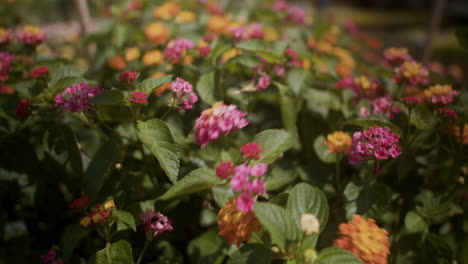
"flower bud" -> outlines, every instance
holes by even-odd
[[[316,216],[313,214],[302,214],[301,219],[301,229],[304,233],[306,236],[310,236],[313,233],[318,233],[320,229],[320,225],[318,220]]]
[[[305,259],[305,263],[309,264],[310,263],[314,263],[314,262],[317,257],[317,253],[314,248],[310,248],[306,250],[305,249],[304,255]]]

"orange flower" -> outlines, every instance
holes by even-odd
[[[238,198],[234,198],[226,203],[224,207],[219,211],[218,218],[219,235],[223,237],[227,242],[231,244],[236,244],[239,248],[241,243],[249,241],[253,233],[261,229],[261,225],[252,211],[246,213],[238,211],[236,203],[237,199]]]
[[[231,48],[224,53],[223,54],[221,58],[221,63],[225,63],[236,56],[242,53],[243,52],[239,49],[235,48]]]
[[[168,20],[169,19],[175,16],[179,13],[180,9],[180,6],[175,3],[171,2],[167,2],[165,3],[159,7],[155,8],[153,11],[153,16],[158,19]]]
[[[146,66],[151,66],[160,64],[164,62],[164,57],[161,51],[157,50],[152,50],[147,52],[146,52],[143,57],[143,64]]]
[[[154,93],[157,96],[161,96],[163,92],[170,89],[171,87],[171,82],[169,82],[162,85],[155,90]],[[151,78],[157,78],[166,76],[167,74],[161,72],[157,72],[149,76]]]
[[[230,21],[223,16],[211,16],[206,25],[208,31],[215,34],[221,34],[227,32],[229,33],[228,29],[231,25]]]
[[[388,234],[386,230],[378,227],[373,219],[365,219],[358,215],[353,215],[352,221],[349,223],[343,223],[339,225],[339,234],[343,236],[334,241],[334,245],[350,251],[362,260],[365,264],[387,264],[387,257],[390,252],[389,248],[390,244],[388,238]]]
[[[140,55],[140,50],[136,47],[130,47],[125,49],[125,58],[127,62],[130,62],[135,60],[139,58],[141,54]]]
[[[195,21],[196,17],[195,13],[194,13],[190,11],[181,11],[177,16],[175,20],[176,22],[181,24],[190,23],[194,21]]]
[[[352,144],[352,139],[350,135],[348,133],[340,131],[336,131],[331,134],[327,134],[327,138],[324,142],[324,143],[328,148],[331,154],[332,153],[337,153],[348,154],[350,150],[350,148]]]
[[[278,40],[279,39],[279,35],[275,28],[270,26],[267,26],[263,28],[264,38],[265,41],[273,42]]]
[[[165,25],[158,23],[152,23],[145,28],[145,37],[151,42],[155,45],[157,45],[161,44],[165,42],[169,39],[169,31]]]
[[[110,57],[107,62],[107,65],[111,68],[115,70],[122,70],[126,68],[126,62],[124,57],[119,55],[115,55],[115,56]]]
[[[443,131],[455,137],[457,140],[458,141],[461,135],[460,128],[459,126],[454,124],[451,124],[446,127],[445,127]],[[468,123],[465,123],[464,126],[463,133],[463,137],[462,144],[468,144]]]

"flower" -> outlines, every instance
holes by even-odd
[[[143,222],[144,229],[147,235],[147,238],[150,239],[157,236],[161,235],[164,233],[168,231],[172,231],[173,229],[170,219],[159,212],[149,209],[148,208],[145,212],[140,215],[140,217]]]
[[[383,97],[377,98],[370,102],[370,104],[372,108],[372,114],[382,114],[390,118],[392,118],[397,114],[401,112],[401,109],[397,106],[393,104],[392,104],[391,100],[389,96],[387,96]]]
[[[153,17],[159,19],[167,20],[175,16],[179,13],[180,9],[180,6],[173,2],[172,2],[169,1],[158,7],[153,10]]]
[[[350,150],[352,144],[352,140],[350,135],[348,133],[341,131],[336,131],[332,133],[327,135],[327,139],[323,142],[328,148],[330,153],[337,153],[348,154]]]
[[[232,133],[246,126],[248,123],[247,119],[243,118],[248,114],[238,109],[236,105],[226,105],[222,102],[215,103],[212,108],[204,110],[196,121],[195,124],[195,142],[204,147],[210,142],[214,141],[224,134]]]
[[[138,72],[126,72],[121,74],[120,74],[118,78],[119,78],[121,84],[122,83],[126,84],[133,83],[135,81],[138,75]]]
[[[266,186],[264,181],[262,179],[258,178],[251,181],[250,181],[247,188],[249,197],[253,198],[259,195],[263,195],[264,194],[266,190]],[[253,208],[253,204],[251,208],[250,206],[250,210],[254,209]],[[247,211],[240,208],[238,208],[242,211]],[[247,194],[247,192],[245,192],[241,195],[243,195]],[[251,199],[254,201],[255,201],[255,199]]]
[[[286,21],[289,21],[298,24],[302,25],[306,24],[306,15],[303,9],[300,8],[295,6],[290,6],[286,12],[287,14],[285,18]]]
[[[275,28],[270,26],[268,26],[263,28],[263,38],[265,41],[272,42],[276,41],[279,39],[279,35]]]
[[[453,110],[446,108],[438,108],[438,115],[443,118],[447,119],[448,121],[455,122],[459,121],[459,117],[458,116]]]
[[[252,211],[246,212],[242,212],[238,210],[237,202],[239,198],[235,198],[230,200],[229,200],[219,212],[217,221],[219,229],[219,235],[223,237],[229,244],[234,244],[240,247],[241,243],[248,243],[253,233],[260,230],[262,227],[260,223],[257,219],[255,215]]]
[[[211,16],[207,23],[206,28],[207,26],[207,31],[208,31],[214,34],[218,34],[227,33],[230,26],[230,21],[226,18],[224,16],[214,15],[215,16]]]
[[[163,92],[170,89],[171,87],[171,82],[170,82],[163,84],[154,91],[154,94],[157,96],[161,96]],[[156,72],[149,76],[151,78],[158,78],[166,76],[166,74],[161,72]]]
[[[145,35],[146,39],[152,43],[153,45],[157,45],[165,43],[169,38],[169,31],[167,27],[162,24],[158,23],[153,23],[148,25],[145,29]]]
[[[434,104],[440,104],[445,105],[452,102],[455,99],[453,98],[459,95],[460,91],[456,90],[453,90],[451,86],[449,85],[444,85],[436,84],[438,85],[430,86],[426,91],[425,89],[424,93],[428,101]]]
[[[468,144],[468,123],[465,123],[463,126],[463,135],[461,135],[460,126],[459,126],[455,124],[450,124],[444,128],[444,132],[449,134],[453,136],[457,139],[457,142],[460,138],[461,142],[459,143],[464,144]]]
[[[81,225],[85,227],[93,227],[107,221],[112,214],[115,207],[114,201],[113,200],[109,200],[102,206],[101,204],[97,204],[93,206],[89,215],[86,216],[81,219],[80,224]]]
[[[412,57],[408,54],[408,50],[405,48],[392,48],[394,47],[387,49],[384,51],[384,57],[387,63],[391,65],[398,65],[406,61],[411,61]]]
[[[199,46],[197,49],[198,52],[201,57],[206,57],[210,54],[211,50],[211,47],[208,45],[201,45],[203,46]]]
[[[301,222],[301,229],[303,233],[307,236],[309,236],[313,233],[318,233],[320,230],[320,224],[316,216],[316,215],[310,213],[306,213],[301,215],[300,224]]]
[[[249,142],[249,143],[244,144],[240,149],[246,159],[250,159],[252,158],[258,160],[260,157],[260,155],[262,152],[263,151],[257,143],[253,142]]]
[[[88,104],[88,101],[96,96],[102,92],[102,89],[97,87],[90,87],[87,82],[83,82],[79,84],[73,84],[55,97],[55,108],[61,108],[66,109],[71,112],[84,111],[89,111],[92,109],[92,105]]]
[[[173,96],[170,105],[175,108],[177,107],[180,109],[191,109],[193,108],[193,104],[198,101],[198,97],[194,91],[193,92],[193,87],[190,83],[186,81],[181,78],[177,77],[175,81],[171,83],[171,89],[174,91]],[[185,95],[189,95],[188,98],[184,99]]]
[[[216,168],[216,174],[219,178],[223,179],[227,179],[228,178],[232,175],[234,174],[234,168],[231,160],[226,162],[221,162]]]
[[[348,250],[361,259],[364,263],[371,264],[387,264],[387,257],[390,252],[390,245],[387,230],[378,227],[373,219],[365,219],[358,215],[354,215],[350,223],[343,223],[339,225],[339,233],[341,237],[334,241],[335,246]]]
[[[164,55],[165,59],[174,64],[180,62],[181,58],[187,53],[187,50],[195,48],[195,44],[190,40],[183,38],[177,38],[169,43],[167,47],[164,51]]]
[[[350,89],[354,92],[356,101],[363,97],[373,97],[377,90],[379,85],[378,81],[372,80],[365,76],[360,76],[355,78],[349,77],[345,77],[335,83],[335,88],[338,90],[346,89]]]
[[[152,50],[145,53],[142,60],[144,65],[147,66],[151,66],[158,65],[164,62],[164,57],[161,51],[157,50]]]
[[[126,68],[127,64],[124,57],[120,55],[117,55],[110,57],[107,62],[108,67],[115,70],[123,70]]]
[[[194,21],[195,21],[196,17],[195,13],[194,13],[190,11],[182,11],[176,16],[175,21],[180,24],[190,23]]]
[[[130,101],[136,104],[146,104],[148,103],[147,99],[149,95],[146,93],[142,91],[132,92],[130,99],[129,97],[129,101]]]
[[[7,52],[0,52],[0,83],[6,81],[11,70],[11,62],[12,62],[14,57],[10,54]]]
[[[237,208],[240,212],[244,212],[244,213],[252,211],[255,203],[255,197],[250,196],[247,192],[244,192],[238,197],[237,202]]]
[[[23,120],[27,118],[31,112],[31,104],[29,99],[22,99],[19,104],[18,104],[15,112],[18,119]]]
[[[46,66],[42,66],[30,71],[30,73],[34,78],[39,79],[47,79],[49,75],[49,68]]]
[[[399,145],[399,134],[391,133],[389,127],[381,127],[375,126],[364,130],[363,132],[356,132],[353,136],[353,142],[349,154],[349,160],[350,164],[355,164],[360,161],[377,160],[386,160],[391,157],[396,158],[401,152]]]
[[[405,97],[401,98],[402,102],[406,105],[409,106],[413,106],[421,102],[421,101],[418,97],[408,96],[409,97]]]
[[[4,86],[1,86],[1,82],[0,84],[0,94],[12,94],[16,91],[13,88]]]
[[[416,86],[420,84],[426,84],[430,81],[428,79],[429,75],[429,71],[420,64],[414,61],[405,61],[404,63],[395,69],[396,74],[393,81],[400,82],[404,82],[409,84],[413,86]]]
[[[267,88],[271,81],[271,77],[267,74],[263,72],[261,77],[259,79],[257,84],[255,88],[257,90],[262,90]]]
[[[256,177],[260,177],[264,175],[265,175],[268,170],[268,168],[267,164],[260,162],[262,163],[255,164],[251,167],[250,172],[251,175]]]
[[[35,46],[36,45],[40,44],[46,40],[47,38],[45,34],[46,33],[43,33],[39,27],[36,27],[31,25],[28,25],[24,26],[22,31],[18,32],[16,36],[19,42],[25,45]]]
[[[8,30],[4,28],[0,27],[0,45],[3,45],[8,43],[11,39],[11,32]]]
[[[57,253],[55,248],[51,248],[48,252],[47,254],[43,255],[40,256],[41,262],[42,263],[59,264],[63,264],[64,262],[62,258],[57,258]]]
[[[135,47],[129,47],[125,49],[125,59],[128,63],[129,62],[136,60],[140,57],[141,54],[139,48]]]
[[[79,211],[83,209],[88,205],[89,201],[89,195],[85,195],[85,196],[80,197],[76,199],[71,203],[69,204],[69,208],[74,212],[75,212]]]
[[[223,64],[227,62],[231,59],[238,55],[239,55],[243,52],[239,49],[235,48],[232,48],[223,53],[223,54],[221,58],[221,63]]]

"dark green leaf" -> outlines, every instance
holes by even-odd
[[[352,120],[351,120],[346,123],[363,127],[364,128],[368,128],[373,126],[388,127],[390,128],[393,133],[397,133],[401,136],[403,133],[400,128],[391,122],[386,118],[384,116],[372,115],[373,116],[362,117]]]
[[[92,264],[134,264],[133,260],[132,249],[129,243],[125,240],[121,240],[116,242],[97,252],[91,257],[89,263]]]
[[[120,90],[114,89],[110,90],[106,90],[96,96],[90,100],[87,102],[91,104],[108,105],[121,105],[125,103],[124,93]]]
[[[319,252],[319,253],[316,260],[315,260],[314,264],[363,264],[363,262],[349,251],[336,247],[328,247]]]
[[[62,240],[62,249],[65,263],[69,261],[72,255],[75,248],[81,239],[86,236],[90,233],[90,229],[84,227],[80,225],[68,225],[63,235]]]
[[[200,96],[201,100],[210,105],[212,105],[218,101],[215,97],[216,92],[215,89],[215,73],[216,72],[212,71],[211,72],[203,74],[199,79],[196,85],[196,91],[199,96]]]
[[[275,129],[266,130],[261,132],[254,137],[254,142],[260,145],[263,150],[260,162],[263,162],[269,164],[273,162],[280,157],[281,154],[286,151],[293,146],[294,142],[293,138],[289,134],[289,133],[283,130]]]
[[[232,254],[228,260],[227,264],[271,264],[274,259],[278,258],[278,256],[270,250],[259,244],[254,243],[250,243],[245,245],[237,251]]]
[[[425,231],[428,226],[426,222],[424,220],[417,212],[413,211],[410,211],[406,214],[405,219],[405,226],[410,233],[415,233]]]
[[[157,199],[165,200],[185,195],[203,190],[208,189],[222,182],[215,174],[214,170],[206,168],[202,168],[191,171],[191,172],[176,183],[164,194]]]

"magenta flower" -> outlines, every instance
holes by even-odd
[[[235,40],[238,41],[244,40],[247,39],[247,30],[244,26],[241,26],[237,27],[229,28],[229,30],[233,35]]]
[[[271,81],[271,77],[267,74],[266,73],[262,73],[262,75],[259,79],[255,89],[258,90],[262,90],[267,88]]]
[[[181,78],[177,77],[175,81],[171,83],[171,89],[174,91],[173,96],[170,105],[175,108],[177,107],[180,109],[189,109],[193,108],[193,104],[198,101],[198,97],[194,91],[193,92],[193,87],[190,83],[186,81]]]
[[[31,113],[31,104],[29,99],[22,99],[19,104],[18,104],[15,112],[18,119],[23,120],[27,118]]]
[[[350,164],[356,164],[360,161],[377,160],[385,160],[391,157],[396,158],[401,152],[399,145],[399,134],[391,133],[389,127],[379,127],[375,126],[364,130],[363,132],[356,132],[353,136],[353,143],[349,155],[349,160]]]
[[[453,110],[446,108],[438,108],[438,116],[439,116],[446,119],[451,122],[455,122],[459,121],[459,117],[458,116]]]
[[[197,49],[200,56],[202,57],[206,57],[210,54],[211,50],[211,47],[209,45],[205,45],[205,46],[200,47]]]
[[[306,24],[306,14],[303,9],[300,8],[295,6],[291,6],[287,9],[286,14],[286,21],[289,21],[298,24],[302,25]]]
[[[405,105],[410,106],[414,106],[422,101],[420,98],[414,97],[408,96],[410,97],[407,97],[401,98],[402,101]]]
[[[238,198],[236,203],[237,207],[238,210],[242,212],[248,212],[252,211],[255,203],[256,198],[254,197],[249,196],[248,193],[244,192]]]
[[[361,108],[361,114],[362,116],[366,116],[370,114],[370,113],[375,114],[381,114],[386,116],[390,118],[392,118],[397,114],[401,112],[401,109],[397,106],[393,104],[389,96],[385,96],[387,97],[382,97],[375,99],[374,100],[370,102],[370,104],[372,108],[372,112],[366,109]]]
[[[70,202],[69,207],[73,212],[77,212],[83,210],[88,205],[89,201],[89,195],[85,195],[85,196],[80,197],[76,199],[71,203]]]
[[[177,38],[169,43],[167,47],[164,51],[164,57],[169,61],[172,63],[178,63],[182,57],[187,51],[187,50],[195,48],[195,44],[191,41],[187,39],[183,38]]]
[[[244,144],[240,149],[246,159],[254,159],[258,160],[260,157],[260,155],[262,152],[263,151],[257,143],[253,142],[249,142],[249,143]]]
[[[41,30],[40,28],[34,26],[28,25],[26,25],[23,29],[23,30],[17,33],[16,37],[18,41],[19,42],[25,45],[28,45],[33,46],[38,45],[45,41],[46,41],[47,37]]]
[[[416,86],[420,84],[427,84],[429,81],[429,71],[419,63],[412,61],[406,61],[395,69],[395,73],[394,80],[396,82],[401,82],[406,83],[412,86]]]
[[[259,178],[258,178],[248,183],[248,190],[249,194],[254,195],[252,196],[260,195],[264,194],[266,190],[266,186],[263,180]]]
[[[214,141],[224,134],[232,133],[246,126],[248,123],[247,119],[243,118],[248,114],[238,109],[236,105],[226,105],[222,102],[218,102],[211,108],[203,111],[195,123],[195,142],[204,147],[210,142]]]
[[[63,264],[64,262],[62,258],[57,258],[56,248],[51,248],[47,254],[43,255],[40,256],[41,262],[41,263],[46,264],[46,263],[55,264]]]
[[[232,164],[232,161],[229,161],[225,162],[221,162],[216,168],[216,174],[218,177],[222,179],[226,179],[230,177],[234,172],[234,168]]]
[[[0,45],[3,45],[8,43],[11,39],[11,32],[8,30],[6,30],[0,29]]]
[[[172,231],[173,229],[171,222],[168,217],[167,217],[160,213],[150,209],[149,209],[142,213],[140,217],[143,222],[144,229],[147,235],[148,240],[149,239],[153,239],[151,238],[161,235],[167,231]]]
[[[260,177],[264,175],[265,175],[268,170],[268,166],[264,163],[259,163],[252,166],[250,171],[251,175],[256,177]]]
[[[92,105],[88,104],[88,101],[96,96],[102,92],[102,89],[97,87],[90,87],[85,81],[80,84],[73,84],[55,97],[55,107],[58,108],[66,109],[71,112],[84,111],[89,111],[92,109]]]
[[[136,79],[138,75],[138,72],[127,72],[120,74],[118,78],[119,78],[120,82],[120,83],[127,84],[135,82]]]
[[[132,93],[130,98],[128,99],[132,102],[136,104],[146,104],[148,103],[147,99],[149,95],[146,93],[142,91],[137,91]]]
[[[34,78],[39,79],[44,79],[48,78],[49,74],[49,68],[46,66],[42,66],[30,71],[30,73]]]
[[[249,181],[249,177],[248,174],[244,174],[238,173],[233,176],[230,182],[230,184],[231,188],[235,191],[244,191],[247,189]]]
[[[11,62],[12,62],[14,57],[10,54],[7,52],[0,52],[0,82],[3,82],[7,80],[8,79],[8,75],[11,71]]]

